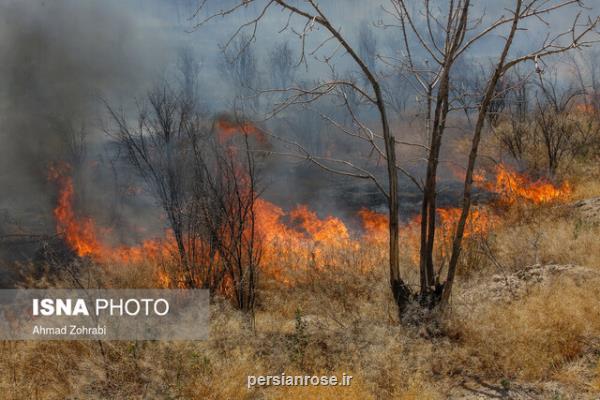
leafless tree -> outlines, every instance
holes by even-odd
[[[546,151],[548,172],[552,175],[554,175],[562,161],[570,152],[574,143],[576,130],[574,125],[577,123],[569,116],[569,108],[572,102],[580,93],[572,88],[559,89],[556,76],[552,77],[546,74],[544,80],[540,74],[539,84],[540,90],[536,97],[536,107],[534,119],[535,129],[541,139],[544,147]]]
[[[318,80],[310,87],[292,86],[270,92],[287,94],[286,98],[274,106],[271,116],[293,105],[306,105],[328,96],[338,101],[350,116],[351,124],[343,123],[330,116],[320,113],[325,120],[338,130],[385,164],[385,183],[380,181],[379,176],[357,159],[341,158],[311,154],[300,143],[286,141],[292,150],[289,155],[303,158],[330,172],[372,181],[386,198],[389,212],[389,272],[392,293],[401,313],[414,298],[427,307],[448,304],[462,247],[465,224],[470,208],[473,176],[481,135],[491,106],[498,94],[498,84],[507,71],[521,63],[540,59],[588,44],[597,24],[597,19],[582,20],[581,15],[574,18],[572,26],[563,32],[552,31],[538,48],[524,55],[512,58],[511,48],[516,34],[525,22],[541,21],[551,26],[545,19],[550,15],[570,7],[584,11],[582,2],[577,0],[515,0],[512,7],[496,17],[472,16],[473,2],[469,0],[455,0],[441,6],[425,0],[422,9],[415,10],[402,0],[391,0],[385,11],[394,20],[384,28],[395,28],[403,48],[402,57],[379,57],[383,62],[412,75],[411,81],[426,103],[427,144],[399,140],[390,127],[388,104],[383,90],[385,75],[376,72],[359,48],[317,0],[310,0],[300,3],[283,0],[240,1],[218,13],[203,16],[201,6],[195,15],[199,18],[198,27],[218,17],[224,17],[253,6],[256,14],[238,26],[225,48],[242,36],[248,45],[254,42],[259,24],[271,9],[287,12],[281,32],[290,32],[298,38],[300,51],[299,60],[308,66],[308,59],[323,63],[331,72],[330,79]],[[475,124],[472,128],[472,145],[467,166],[461,214],[453,240],[452,254],[447,267],[446,279],[442,279],[442,270],[434,265],[433,252],[436,228],[437,173],[441,157],[440,153],[449,112],[464,108],[452,97],[454,81],[452,72],[456,62],[480,41],[490,35],[501,35],[503,43],[482,88],[473,107]],[[399,247],[399,174],[403,174],[423,191],[420,255],[420,288],[415,294],[400,274]],[[411,146],[425,153],[428,164],[423,184],[396,159],[399,146]],[[377,114],[378,128],[370,128],[348,99],[348,91],[352,91]],[[362,79],[356,80],[340,77],[333,62],[342,56],[353,65]]]
[[[180,86],[183,91],[183,95],[187,98],[187,102],[194,105],[196,108],[200,106],[198,99],[199,99],[199,87],[198,76],[201,69],[201,65],[194,55],[192,49],[185,47],[180,50],[178,55],[177,64],[179,74]]]
[[[591,147],[597,139],[598,127],[596,109],[593,99],[587,99],[585,88],[580,89],[573,82],[564,84],[559,83],[557,73],[547,73],[539,76],[538,90],[535,101],[536,105],[534,117],[534,134],[541,142],[547,158],[547,170],[550,175],[554,175],[562,164],[585,152],[587,148]]]
[[[194,141],[193,146],[196,160],[194,164],[198,170],[198,174],[204,177],[197,185],[202,186],[196,190],[195,205],[201,217],[196,221],[208,231],[209,236],[213,241],[219,256],[219,263],[222,273],[216,274],[207,274],[213,279],[218,279],[212,285],[223,286],[224,291],[229,292],[237,307],[244,311],[253,311],[255,300],[261,254],[261,245],[262,239],[256,229],[256,219],[255,206],[258,195],[255,154],[251,149],[249,135],[240,123],[240,136],[229,139],[225,145],[212,139],[208,146],[210,153],[204,148],[207,143]]]
[[[221,70],[225,79],[232,84],[237,99],[242,99],[245,104],[252,107],[254,112],[258,110],[259,102],[259,98],[257,92],[260,86],[260,76],[258,68],[258,59],[255,50],[251,44],[252,38],[245,34],[240,34],[223,52],[224,57],[221,64]]]
[[[376,71],[377,49],[378,44],[374,33],[368,21],[365,20],[361,22],[358,33],[358,53],[362,60],[363,59],[367,67],[372,71]]]
[[[584,103],[598,116],[600,116],[600,51],[596,48],[589,48],[578,52],[571,55],[570,60],[579,90],[584,94],[583,99]]]
[[[496,67],[490,78],[481,103],[477,120],[473,130],[471,148],[469,156],[464,184],[461,216],[458,222],[453,242],[452,256],[450,260],[442,297],[442,304],[448,304],[462,247],[462,242],[466,221],[470,210],[473,179],[473,175],[482,132],[484,127],[485,114],[494,96],[496,86],[501,78],[512,68],[521,63],[528,61],[536,62],[544,57],[562,53],[584,46],[588,46],[596,40],[596,31],[599,21],[599,17],[589,18],[584,22],[580,23],[580,14],[576,14],[569,29],[563,32],[553,32],[553,35],[549,35],[539,47],[530,53],[510,59],[509,51],[522,21],[533,16],[545,22],[545,18],[551,13],[569,6],[584,7],[583,1],[570,1],[558,2],[554,4],[546,2],[516,0],[512,14],[509,33],[506,37],[504,46],[496,64]]]
[[[128,116],[108,106],[108,110],[116,126],[112,134],[127,152],[129,161],[140,174],[165,212],[174,236],[180,261],[185,269],[185,285],[193,286],[194,274],[190,257],[190,242],[196,242],[200,239],[191,232],[185,231],[190,222],[186,219],[190,195],[187,185],[192,180],[187,165],[192,158],[192,154],[187,143],[188,138],[201,134],[201,121],[193,111],[193,106],[188,100],[168,87],[158,87],[149,93],[146,106],[140,110],[136,127],[130,127]]]
[[[275,87],[282,88],[287,87],[293,82],[295,73],[294,56],[291,47],[287,41],[283,41],[275,46],[269,55],[269,59],[272,72],[272,82]]]
[[[144,180],[165,213],[175,240],[181,272],[177,286],[209,288],[214,293],[222,293],[231,298],[235,306],[244,311],[253,312],[260,253],[260,238],[256,236],[254,210],[255,203],[259,194],[256,188],[256,168],[246,135],[241,145],[223,140],[219,135],[218,127],[209,128],[205,119],[195,106],[195,101],[186,90],[175,90],[166,85],[149,92],[146,108],[142,108],[135,126],[130,125],[128,116],[108,106],[115,128],[110,134],[125,149],[130,163]]]

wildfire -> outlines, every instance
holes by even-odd
[[[79,256],[90,256],[102,252],[102,247],[96,237],[94,222],[90,218],[79,219],[75,214],[73,207],[74,190],[73,181],[70,175],[70,166],[64,163],[51,166],[48,177],[59,185],[60,189],[56,206],[54,210],[54,214],[56,221],[56,230],[58,234],[63,234],[66,242]]]
[[[261,144],[267,144],[267,139],[265,134],[250,122],[243,122],[239,123],[233,122],[226,118],[219,118],[216,123],[216,127],[218,131],[218,138],[221,143],[225,143],[240,134],[253,137]]]
[[[500,202],[504,204],[511,205],[521,201],[537,204],[553,203],[561,200],[565,200],[570,198],[572,191],[570,184],[566,182],[558,186],[544,179],[540,179],[533,181],[526,176],[513,171],[501,164],[496,167],[495,181],[491,182],[483,182],[483,186],[494,193],[498,194]]]
[[[383,241],[387,240],[389,232],[387,215],[375,212],[366,208],[363,208],[358,211],[358,215],[361,220],[362,225],[365,232],[365,238],[374,241]]]
[[[537,204],[553,203],[563,200],[568,200],[572,192],[570,185],[567,181],[558,186],[545,179],[531,180],[528,176],[521,174],[502,164],[498,164],[495,168],[494,173],[495,177],[492,181],[488,180],[483,170],[476,170],[473,174],[473,181],[476,186],[483,188],[498,195],[500,204],[509,205],[523,202]],[[464,180],[465,176],[465,172],[454,167],[449,168],[457,179]]]
[[[106,262],[117,262],[125,264],[134,263],[150,258],[154,259],[167,256],[170,252],[170,248],[167,244],[168,240],[162,241],[148,240],[137,246],[109,246],[100,239],[100,230],[91,218],[77,216],[74,210],[74,187],[71,175],[71,167],[65,163],[59,163],[50,167],[49,174],[49,179],[57,184],[59,188],[57,204],[53,211],[56,222],[56,232],[63,236],[67,245],[80,257],[89,257],[97,261]],[[167,234],[167,239],[172,235]]]
[[[263,270],[284,284],[290,284],[289,274],[303,269],[310,266],[317,269],[337,264],[339,252],[358,249],[358,243],[350,237],[349,230],[343,221],[331,215],[322,219],[313,211],[303,205],[299,206],[288,212],[277,206],[263,199],[258,199],[256,207],[257,232],[263,239]],[[292,267],[295,271],[284,271],[281,265],[287,265]]]
[[[312,239],[318,242],[335,242],[341,240],[345,240],[349,239],[348,229],[340,219],[330,216],[329,216],[324,219],[318,219],[316,212],[309,210],[307,206],[301,205],[290,212],[290,216],[292,220],[297,221],[300,225],[308,234]]]
[[[334,267],[342,260],[348,260],[344,252],[362,251],[372,257],[379,257],[373,249],[384,249],[389,236],[387,215],[364,209],[357,212],[363,227],[363,233],[350,234],[350,229],[342,220],[333,216],[320,217],[304,204],[287,211],[259,197],[254,204],[255,228],[257,237],[261,239],[261,261],[263,272],[286,284],[291,284],[291,272],[308,268]],[[79,216],[74,210],[75,194],[70,165],[64,163],[51,166],[48,177],[59,186],[59,194],[54,212],[57,232],[63,236],[66,244],[79,256],[91,258],[97,262],[108,263],[132,264],[146,260],[153,262],[171,257],[175,254],[173,232],[167,231],[163,239],[146,241],[136,246],[111,245],[102,239],[109,230],[99,228],[92,218]],[[557,186],[546,180],[533,181],[500,164],[495,170],[495,181],[488,181],[484,173],[478,170],[474,175],[474,180],[477,185],[497,194],[503,204],[511,205],[519,201],[541,204],[568,197],[572,191],[568,183]],[[437,229],[435,247],[436,257],[447,257],[461,213],[460,208],[438,208],[437,213]],[[259,143],[266,144],[266,136],[250,122],[234,123],[224,117],[215,122],[220,143],[233,146],[232,141],[237,135],[252,135]],[[420,240],[421,216],[417,215],[401,227],[401,245],[414,264],[418,263]],[[465,239],[487,235],[498,217],[491,212],[476,208],[471,211],[466,223],[464,235]],[[175,284],[172,276],[163,271],[158,273],[157,279],[161,285],[168,286]],[[361,261],[355,261],[352,267],[366,270]],[[241,168],[238,177],[243,185],[245,172]],[[211,256],[204,254],[196,254],[200,261]]]
[[[348,228],[340,219],[331,216],[321,219],[306,206],[299,206],[288,212],[263,199],[258,199],[255,206],[257,234],[264,239],[263,260],[265,270],[282,283],[289,283],[289,279],[281,268],[281,264],[301,266],[312,265],[316,267],[333,264],[335,258],[331,249],[341,249],[347,245],[355,249],[356,243],[351,240]],[[66,244],[80,257],[88,257],[99,263],[115,263],[120,265],[133,264],[146,260],[153,262],[172,257],[174,239],[171,231],[167,231],[164,238],[159,240],[147,240],[136,246],[111,246],[101,239],[102,233],[111,231],[98,227],[92,218],[79,216],[74,209],[75,191],[70,167],[66,164],[58,164],[50,168],[49,178],[58,185],[59,191],[57,203],[54,212],[57,233],[63,236]],[[172,285],[172,278],[163,272],[159,272],[158,279],[162,285]]]
[[[453,240],[456,227],[462,211],[460,208],[438,208],[436,212],[438,225],[435,248],[437,254],[444,257],[449,255],[448,252]],[[358,212],[365,234],[364,239],[379,242],[388,241],[388,218],[386,214],[377,213],[367,209],[363,209]],[[412,262],[417,265],[419,258],[421,216],[417,215],[404,224],[400,229],[401,245],[407,252]],[[467,239],[473,237],[487,235],[497,221],[497,217],[489,212],[479,209],[472,209],[467,219],[463,237]]]

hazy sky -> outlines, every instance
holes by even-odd
[[[198,5],[196,0],[0,0],[0,187],[4,187],[0,205],[7,203],[7,193],[12,193],[12,200],[31,193],[32,188],[42,189],[46,184],[45,172],[48,162],[65,157],[65,142],[60,138],[67,122],[74,129],[85,128],[98,136],[104,106],[100,99],[128,107],[158,80],[170,77],[181,48],[191,48],[202,66],[200,80],[202,100],[214,111],[220,111],[227,107],[232,96],[232,88],[222,73],[222,54],[219,47],[241,23],[256,14],[257,7],[252,5],[227,18],[218,18],[194,30],[194,25],[205,16],[235,1],[210,1],[195,19],[190,18]],[[361,24],[369,26],[396,23],[385,11],[391,9],[388,1],[331,0],[322,2],[323,8],[351,43],[356,44]],[[297,50],[299,41],[291,31],[277,34],[287,21],[287,14],[274,6],[259,27],[254,47],[259,59],[258,69],[267,82],[270,74],[267,56],[275,44],[288,40]],[[513,54],[519,54],[540,43],[546,34],[565,29],[572,18],[573,13],[561,12],[547,20],[547,25],[536,19],[523,26],[528,29],[518,33]],[[399,29],[391,26],[385,29],[373,27],[379,53],[391,55],[398,50]],[[486,15],[484,22],[505,13],[504,7],[512,1],[477,1],[471,15]],[[473,49],[472,58],[494,56],[498,51],[500,30]],[[311,60],[308,69],[300,68],[299,75],[303,79],[315,79],[327,69]],[[314,29],[308,40],[308,48],[312,49],[325,37],[322,30]],[[334,60],[337,69],[342,71],[350,65],[342,52]],[[589,12],[594,15],[600,7],[600,2],[588,2],[594,6]],[[295,18],[291,24],[297,28],[305,21]],[[423,2],[414,0],[411,5],[417,11]]]

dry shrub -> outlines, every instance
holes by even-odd
[[[590,159],[586,159],[576,160],[569,165],[569,173],[566,178],[571,182],[573,189],[573,199],[583,199],[600,196],[600,154]]]
[[[298,265],[297,259],[280,256],[274,265],[283,272],[291,271],[292,282],[284,283],[267,274],[261,275],[259,295],[254,322],[231,307],[228,302],[217,298],[212,305],[210,335],[207,341],[178,343],[160,342],[103,342],[101,348],[97,342],[18,343],[3,342],[0,352],[0,398],[28,399],[101,398],[126,399],[278,399],[282,398],[365,399],[375,398],[422,399],[447,399],[449,388],[468,375],[483,375],[489,379],[556,380],[573,385],[582,386],[581,376],[590,375],[591,387],[600,390],[600,367],[594,380],[586,359],[594,356],[587,343],[600,334],[600,317],[596,310],[600,297],[598,280],[581,284],[565,279],[543,285],[520,300],[507,304],[479,298],[475,309],[456,304],[448,322],[447,338],[423,334],[422,329],[399,326],[389,288],[385,242],[374,241],[360,246],[320,247],[319,257],[304,257],[308,260],[326,260]],[[555,207],[508,210],[485,241],[468,241],[461,267],[462,275],[457,289],[477,276],[485,283],[492,255],[496,264],[514,269],[533,263],[571,263],[600,267],[600,227],[588,221],[573,222],[575,217]],[[354,377],[351,387],[264,387],[247,390],[247,375],[277,375],[283,372],[289,375],[341,375],[344,371]],[[115,266],[93,269],[94,279],[109,287],[151,287],[161,283],[156,279],[162,268],[148,263],[127,267]],[[414,260],[414,250],[404,236],[402,244],[403,274],[412,285],[418,281]],[[298,329],[297,314],[303,328]]]
[[[569,362],[583,355],[586,350],[586,343],[600,334],[600,316],[597,312],[597,305],[600,300],[599,280],[588,281],[580,285],[574,281],[563,277],[539,288],[523,299],[507,304],[499,302],[486,304],[473,309],[458,311],[452,318],[453,329],[458,329],[461,343],[478,362],[473,369],[485,372],[495,377],[516,378],[529,380],[548,379],[563,368]]]
[[[561,215],[561,210],[555,209],[536,213],[532,218],[512,224],[508,222],[503,224],[503,228],[498,230],[494,246],[494,254],[503,266],[513,269],[532,264],[575,264],[593,267],[600,267],[600,242],[598,238],[600,231],[600,224],[575,217]]]
[[[594,372],[595,372],[593,381],[591,383],[593,391],[594,390],[600,392],[600,360],[598,360],[596,367]]]
[[[95,342],[71,342],[17,344],[6,342],[4,349],[12,347],[12,352],[3,352],[0,361],[2,376],[0,398],[9,398],[17,392],[16,399],[111,398],[115,399],[170,398],[193,399],[322,398],[326,399],[413,398],[443,398],[430,378],[430,360],[434,359],[435,348],[430,342],[399,326],[392,316],[396,313],[384,277],[385,269],[372,271],[372,278],[356,270],[341,267],[328,270],[314,271],[313,278],[291,288],[265,284],[276,289],[263,290],[254,331],[248,318],[232,308],[228,302],[217,298],[212,306],[209,340],[196,342],[102,342],[102,348]],[[344,372],[354,377],[351,387],[261,387],[248,390],[246,384],[247,375],[275,375],[284,372],[288,375],[340,375]],[[295,356],[297,333],[293,314],[299,309],[305,329],[301,363]],[[15,370],[17,380],[11,379]]]
[[[90,356],[87,347],[83,343],[33,342],[5,342],[0,343],[0,398],[5,399],[23,400],[36,398],[41,399],[64,399],[72,392],[72,388],[80,378],[76,376],[81,372],[80,361]]]

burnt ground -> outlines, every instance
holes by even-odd
[[[370,180],[360,179],[336,175],[322,171],[316,167],[307,163],[289,165],[285,172],[274,176],[268,176],[263,182],[264,189],[263,197],[285,209],[290,209],[300,204],[304,204],[318,213],[320,217],[331,215],[341,218],[352,226],[357,220],[357,213],[360,209],[365,207],[377,212],[385,213],[387,209],[385,197]],[[422,196],[420,191],[412,181],[401,175],[400,180],[400,211],[402,219],[407,220],[419,213]],[[459,181],[443,181],[439,182],[438,207],[458,207],[462,195],[463,183]],[[475,201],[485,202],[491,200],[491,194],[480,191],[475,191]],[[381,181],[385,183],[385,178],[381,177]]]

